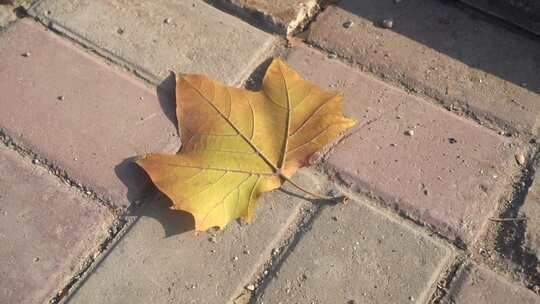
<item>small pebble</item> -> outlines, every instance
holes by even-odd
[[[40,258],[39,257],[35,257],[33,261],[35,262],[39,262]]]
[[[393,20],[391,19],[384,19],[381,24],[383,28],[389,29],[393,28]]]
[[[254,291],[255,289],[255,285],[253,284],[249,284],[251,285],[247,285],[246,288],[246,289],[250,291]]]
[[[346,21],[342,24],[344,28],[351,28],[354,24],[355,23],[349,20],[348,20]]]
[[[22,53],[21,56],[26,57],[30,57],[31,54],[28,52],[24,52],[26,53]]]
[[[517,163],[522,166],[525,164],[525,156],[522,154],[516,154],[515,157]]]
[[[170,24],[172,22],[172,18],[169,17],[169,18],[164,19],[164,23],[166,24]]]
[[[122,33],[123,35],[124,31],[122,28],[118,28],[117,31],[117,33],[121,35]]]
[[[337,58],[337,55],[335,53],[332,53],[328,54],[328,56],[329,59],[333,59]]]
[[[454,138],[448,138],[448,142],[451,144],[457,143],[457,140]]]
[[[66,98],[62,95],[61,95],[56,98],[61,101],[62,101]]]
[[[39,164],[40,163],[39,159],[33,159],[32,162],[34,164]]]
[[[234,258],[233,256],[233,261],[238,261],[239,258],[236,256]]]
[[[413,131],[415,130],[407,130],[403,133],[408,136],[413,136],[415,132]]]
[[[212,243],[217,243],[217,238],[215,236],[211,236],[208,240]]]

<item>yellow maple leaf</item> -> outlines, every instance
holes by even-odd
[[[222,228],[231,221],[241,217],[251,222],[256,204],[262,193],[278,188],[286,181],[290,180],[296,169],[307,165],[311,156],[345,130],[353,126],[355,121],[342,116],[342,94],[325,91],[303,79],[280,59],[274,59],[264,77],[261,91],[256,92],[230,87],[201,75],[185,75],[178,78],[176,84],[177,114],[182,145],[177,155],[151,154],[137,161],[158,188],[172,200],[174,209],[187,211],[195,217],[196,230],[202,231],[217,226]]]

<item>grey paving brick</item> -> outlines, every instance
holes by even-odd
[[[13,6],[6,4],[0,4],[0,28],[5,27],[11,22],[15,21],[16,20],[16,16],[14,12],[13,13],[14,8]]]
[[[49,174],[45,169],[32,165],[28,159],[24,159],[14,151],[0,144],[0,296],[0,303],[44,303],[51,299],[55,294],[79,269],[84,259],[96,249],[113,219],[112,214],[98,203],[82,197],[79,193],[60,182],[57,178]]]
[[[326,206],[314,221],[312,227],[302,237],[285,260],[266,288],[258,303],[422,303],[431,295],[433,285],[453,254],[451,249],[402,223],[366,206],[364,202],[351,201],[346,205]]]
[[[231,11],[240,16],[245,17],[257,23],[261,23],[274,31],[285,34],[291,34],[301,29],[319,9],[318,0],[205,0],[208,2],[225,9]]]
[[[82,41],[88,41],[109,53],[130,63],[141,73],[154,77],[159,82],[168,75],[170,70],[180,73],[195,73],[206,74],[230,84],[240,82],[250,73],[264,52],[273,42],[273,37],[201,1],[193,0],[176,1],[172,0],[147,1],[143,0],[80,0],[76,1],[66,0],[44,0],[31,10],[31,14],[38,17],[48,23],[54,28]]]
[[[444,304],[506,304],[511,303],[536,304],[540,303],[540,297],[523,287],[516,284],[512,284],[490,270],[482,266],[467,263],[460,268],[453,281],[447,297],[443,301]]]
[[[165,201],[150,201],[148,206],[139,216],[124,237],[114,246],[110,252],[96,267],[93,273],[80,285],[68,302],[77,304],[88,303],[225,303],[239,295],[252,278],[257,268],[269,258],[271,251],[287,228],[291,221],[295,219],[304,200],[278,190],[264,195],[256,211],[256,217],[251,225],[230,224],[213,239],[209,233],[196,233],[187,230],[193,229],[193,218],[187,214],[169,210]],[[296,180],[306,186],[316,191],[317,185],[308,177],[297,172]]]

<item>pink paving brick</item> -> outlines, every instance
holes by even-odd
[[[335,5],[329,6],[311,25],[307,41],[324,49],[354,61],[362,67],[385,77],[389,81],[399,82],[410,88],[437,99],[448,107],[463,107],[481,118],[520,132],[538,134],[540,107],[540,41],[517,33],[476,14],[443,1],[409,0],[405,1],[355,0],[341,0]],[[386,19],[393,19],[392,29],[383,28],[380,23]],[[348,27],[343,26],[344,22],[351,22],[352,26]]]
[[[99,243],[104,236],[113,218],[106,208],[93,201],[84,198],[74,190],[65,185],[42,168],[32,165],[28,159],[24,159],[14,151],[0,144],[0,218],[0,303],[44,303],[51,299],[55,294],[79,269],[83,261]]]
[[[174,125],[164,112],[172,113],[173,99],[165,94],[160,94],[160,101],[154,89],[149,88],[94,56],[80,49],[34,22],[25,19],[19,21],[1,36],[0,53],[0,93],[0,127],[18,142],[67,172],[70,177],[96,191],[103,197],[121,206],[127,205],[128,200],[137,198],[148,179],[128,159],[148,152],[165,151],[172,152],[178,147],[178,138]]]
[[[521,304],[529,304],[540,303],[540,297],[523,287],[509,282],[502,277],[482,266],[477,266],[473,264],[467,263],[460,268],[452,282],[451,287],[443,303],[484,304],[508,304],[512,303]]]
[[[344,110],[347,114],[360,120],[360,126],[354,129],[330,154],[324,165],[333,174],[357,191],[368,192],[381,199],[390,206],[399,210],[420,221],[432,226],[447,237],[470,244],[477,236],[483,224],[495,209],[499,195],[505,187],[510,188],[509,178],[518,166],[514,160],[514,149],[508,139],[465,119],[454,115],[402,90],[391,86],[305,47],[297,47],[288,58],[288,62],[304,76],[322,86],[345,92]]]

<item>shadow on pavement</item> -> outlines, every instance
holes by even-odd
[[[156,91],[160,105],[166,117],[169,119],[179,133],[178,126],[178,121],[176,115],[176,96],[175,98],[176,81],[174,73],[170,72],[169,76],[168,76],[157,86]]]
[[[339,1],[335,6],[369,21],[376,27],[382,27],[383,20],[392,19],[394,25],[388,30],[397,33],[462,62],[467,65],[511,82],[519,86],[525,86],[532,92],[540,93],[540,41],[539,37],[492,17],[479,12],[455,1],[443,0],[406,0],[402,1],[388,0],[351,1]],[[423,54],[418,54],[420,59]]]

